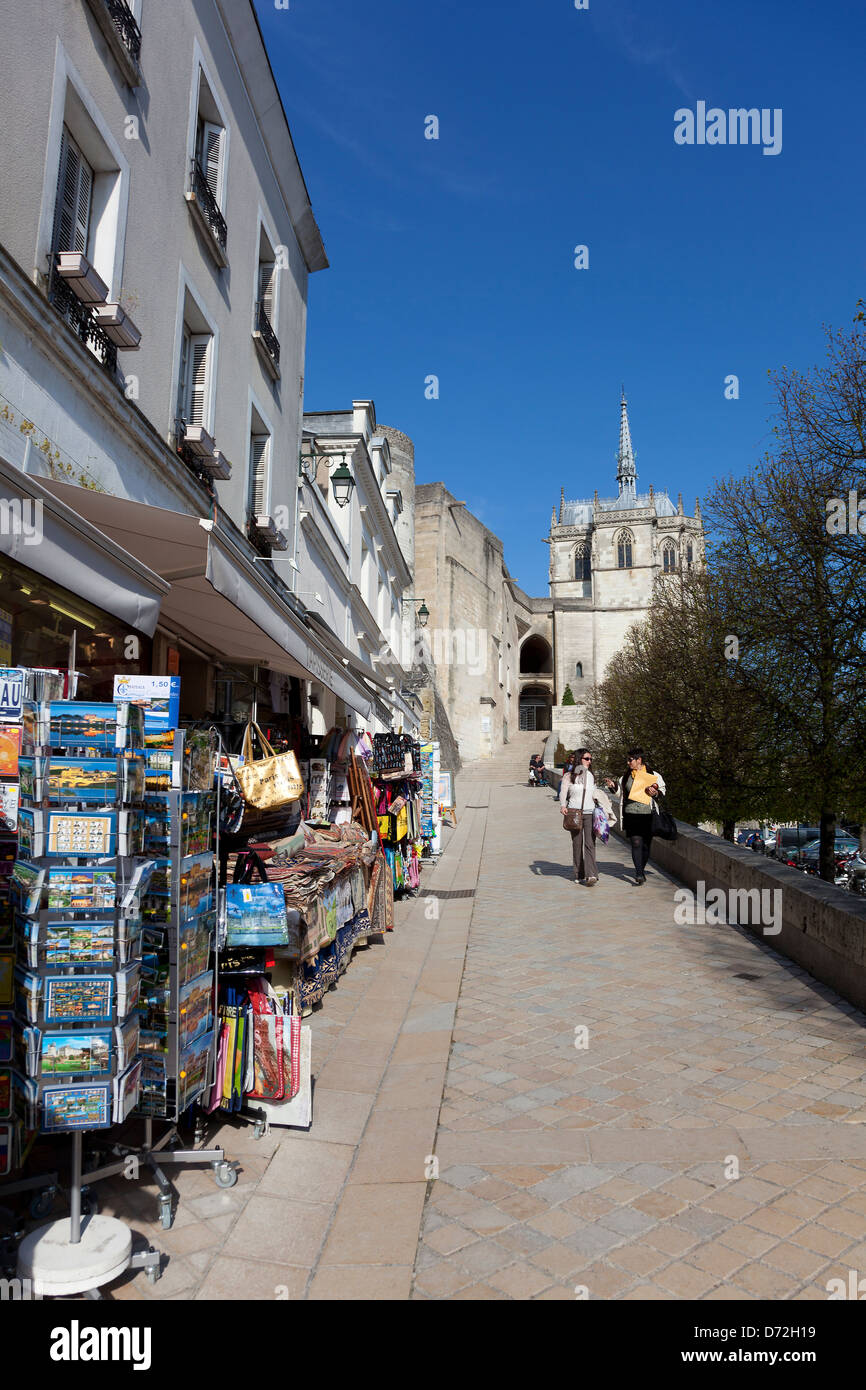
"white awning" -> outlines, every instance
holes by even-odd
[[[205,519],[46,480],[44,484],[133,554],[144,558],[170,586],[162,601],[160,621],[197,645],[209,648],[217,661],[264,665],[302,679],[319,680],[364,719],[368,719],[372,709],[370,693],[339,670],[325,647],[288,603],[275,591],[220,521]]]
[[[88,490],[66,486],[57,495],[50,479],[38,479],[0,458],[0,552],[121,620],[130,627],[152,636],[158,621],[161,603],[170,586],[140,557],[124,549],[110,537],[85,520],[66,494],[90,496]]]

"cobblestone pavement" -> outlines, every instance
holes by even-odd
[[[436,1141],[440,1177],[429,1186],[411,1296],[424,1299],[756,1299],[827,1299],[826,1281],[866,1267],[866,1084],[863,1065],[864,1016],[760,940],[733,926],[678,926],[674,920],[674,880],[651,866],[646,886],[633,887],[629,852],[613,838],[600,852],[600,883],[591,890],[573,883],[569,847],[552,794],[534,792],[489,768],[465,788],[469,803],[489,801],[468,948]]]
[[[459,818],[437,867],[425,870],[420,898],[397,905],[396,931],[356,955],[344,977],[313,1016],[314,1123],[310,1133],[275,1129],[260,1141],[236,1119],[217,1125],[216,1138],[241,1166],[238,1186],[219,1192],[207,1171],[181,1170],[171,1176],[180,1198],[172,1230],[156,1225],[156,1190],[145,1171],[135,1183],[118,1180],[99,1188],[102,1211],[114,1211],[168,1257],[158,1284],[131,1273],[111,1288],[113,1298],[280,1299],[825,1299],[827,1280],[866,1270],[866,1088],[863,1078],[863,1015],[757,939],[732,926],[678,926],[673,919],[675,882],[652,866],[646,886],[632,887],[626,849],[614,839],[600,851],[600,882],[593,890],[574,885],[569,847],[552,794],[526,787],[523,753],[467,768],[458,780]]]

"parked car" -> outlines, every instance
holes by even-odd
[[[834,840],[834,858],[855,853],[859,846],[859,840],[847,832],[843,831],[836,833]],[[806,844],[800,852],[797,862],[804,868],[817,868],[819,860],[820,848],[820,837]]]
[[[794,827],[782,827],[777,829],[775,833],[775,845],[772,852],[776,858],[782,862],[796,864],[799,851],[805,848],[807,844],[820,836],[820,827],[799,825]]]

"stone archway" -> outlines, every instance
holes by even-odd
[[[519,700],[519,726],[521,731],[549,731],[551,727],[552,695],[551,691],[542,685],[528,685],[521,688]]]

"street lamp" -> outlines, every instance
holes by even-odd
[[[351,452],[333,453],[322,452],[317,447],[317,439],[308,435],[302,438],[299,457],[299,479],[311,483],[315,481],[318,466],[323,462],[328,469],[336,468],[331,480],[336,504],[342,508],[349,502],[356,482],[347,466],[347,459],[351,458]]]
[[[426,628],[430,615],[424,599],[419,599],[412,596],[401,598],[401,604],[404,606],[420,602],[421,606],[418,610],[416,615],[418,624],[421,628]]]

